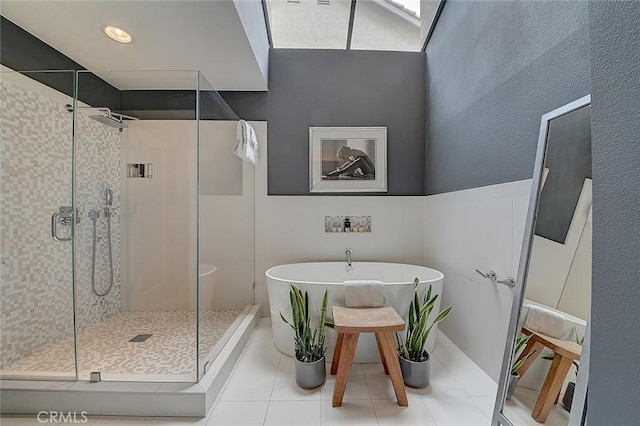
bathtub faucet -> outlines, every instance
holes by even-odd
[[[347,272],[351,272],[353,269],[352,265],[352,261],[351,257],[352,253],[351,249],[347,248],[345,251],[347,265],[345,268]]]

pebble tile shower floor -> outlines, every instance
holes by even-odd
[[[124,312],[114,315],[99,323],[80,330],[78,337],[79,372],[87,373],[94,371],[113,374],[178,375],[195,374],[195,312],[170,311],[168,312]],[[42,348],[28,356],[11,364],[2,370],[5,375],[17,372],[44,373],[50,372],[75,374],[73,347],[73,337],[69,337]],[[240,314],[241,310],[205,311],[200,314],[200,359],[203,359],[216,344]],[[128,342],[138,334],[153,334],[143,342]]]

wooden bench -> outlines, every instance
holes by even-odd
[[[554,356],[551,366],[533,409],[531,417],[539,423],[545,422],[553,406],[558,400],[562,385],[571,366],[574,361],[580,360],[582,347],[577,343],[558,339],[538,333],[523,327],[522,333],[531,337],[518,359],[522,359],[532,352],[532,354],[517,371],[522,377],[545,347],[550,349],[554,352]]]
[[[405,324],[403,320],[392,307],[368,308],[352,308],[333,306],[333,313],[334,328],[338,332],[338,336],[331,369],[331,375],[337,375],[332,401],[332,406],[337,407],[341,406],[360,333],[375,333],[377,343],[385,373],[390,376],[399,406],[408,406],[408,401],[397,354],[393,333],[404,330]]]

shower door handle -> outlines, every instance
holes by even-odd
[[[73,228],[72,223],[74,215],[72,207],[59,207],[58,211],[54,212],[51,218],[51,236],[53,240],[61,242],[65,241],[69,241],[73,239]],[[70,227],[70,233],[68,237],[58,237],[58,230],[59,226]]]

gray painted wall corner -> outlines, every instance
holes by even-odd
[[[640,392],[638,392],[640,341],[637,330],[640,323],[640,269],[637,262],[640,257],[640,27],[640,3],[635,1],[591,1],[589,7],[592,100],[593,182],[594,199],[593,214],[593,251],[592,330],[588,403],[588,424],[593,426],[604,425],[636,425],[640,416]]]
[[[426,156],[427,194],[435,194],[531,178],[537,142],[540,119],[543,114],[588,94],[590,90],[587,2],[583,1],[558,2],[502,1],[446,1],[426,50],[428,85],[428,139]]]

